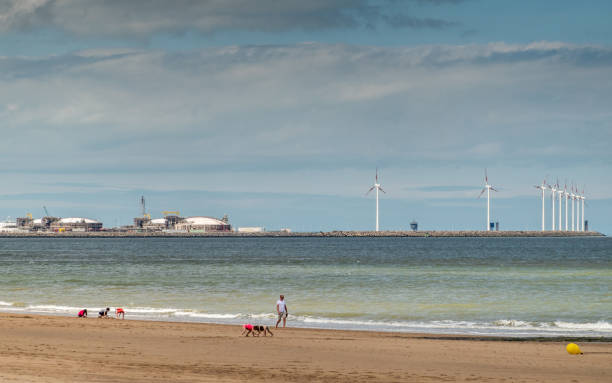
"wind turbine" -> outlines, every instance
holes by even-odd
[[[574,221],[574,205],[577,205],[573,202],[576,202],[576,196],[574,193],[574,184],[572,181],[572,186],[570,192],[570,198],[572,201],[572,231],[574,231],[574,223],[576,223],[576,221]]]
[[[576,226],[575,231],[582,231],[581,228],[580,222],[581,214],[581,201],[582,197],[579,190],[577,184],[575,188],[576,209]]]
[[[562,211],[563,213],[562,207],[562,203],[564,192],[561,190],[557,178],[557,182],[556,187],[558,191],[559,196],[558,199],[558,211],[559,209],[558,218],[558,230],[561,231],[563,230],[562,225]]]
[[[577,185],[575,188],[576,209],[576,224],[575,231],[580,231],[580,227],[579,223],[580,219],[580,196]]]
[[[493,186],[488,183],[488,177],[486,167],[485,170],[485,185],[480,194],[478,198],[480,198],[485,191],[487,192],[487,217],[486,230],[490,232],[490,190],[497,192],[497,191]]]
[[[376,192],[376,227],[375,231],[378,232],[379,230],[379,190],[386,194],[386,192],[382,189],[380,184],[378,182],[378,170],[376,167],[376,173],[375,184],[370,188],[366,194],[366,196],[373,190],[377,191]]]
[[[557,190],[557,186],[555,185],[549,185],[549,189],[551,190],[552,211],[551,230],[554,231],[555,231],[555,198]]]
[[[545,232],[545,191],[547,188],[546,180],[544,178],[541,185],[533,186],[536,188],[541,190],[542,194],[542,222],[541,226],[542,226],[541,230]]]
[[[580,198],[582,201],[582,212],[581,227],[581,231],[585,231],[584,223],[585,223],[584,217],[585,199],[586,199],[585,196],[584,188],[583,186],[582,194],[580,197]]]
[[[565,197],[565,231],[568,231],[568,206],[569,194],[567,191],[567,185],[565,184],[563,193]]]

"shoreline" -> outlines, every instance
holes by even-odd
[[[309,324],[295,319],[295,314],[290,324],[291,328],[296,329],[330,331],[355,331],[375,333],[413,335],[418,334],[427,339],[435,339],[468,338],[472,340],[525,341],[541,341],[545,342],[566,341],[603,342],[612,342],[612,333],[599,330],[584,330],[568,328],[564,328],[550,330],[518,327],[511,327],[490,332],[491,327],[483,323],[483,327],[475,327],[463,328],[454,326],[444,327],[437,327],[432,323],[431,327],[423,326],[421,321],[417,327],[408,323],[403,327],[368,324],[358,321],[351,325],[338,326],[331,323],[324,325]],[[127,307],[128,319],[132,321],[137,321],[161,323],[172,323],[235,326],[246,321],[266,323],[274,323],[276,317],[235,317],[223,320],[210,318],[206,319],[181,319],[183,316],[151,317],[144,316],[137,307],[136,315]],[[5,305],[4,309],[0,310],[0,315],[18,315],[62,318],[71,318],[81,309],[74,306],[70,312],[62,311],[51,312],[47,311],[20,309],[12,310]],[[97,309],[87,307],[92,317],[97,317]]]
[[[65,232],[61,233],[47,232],[0,232],[0,238],[311,238],[334,237],[394,237],[417,238],[534,238],[542,237],[555,238],[585,237],[607,237],[603,234],[593,231],[583,232],[561,231],[378,231],[350,231],[308,232],[275,232],[275,231],[255,233],[221,232],[133,232],[111,231],[100,231],[96,232]]]
[[[324,382],[473,381],[495,381],[556,382],[563,381],[600,382],[612,373],[612,366],[609,362],[612,351],[612,342],[578,343],[585,355],[569,355],[565,350],[566,340],[542,341],[525,340],[520,342],[473,338],[468,336],[432,337],[426,334],[292,328],[274,330],[274,337],[240,337],[241,326],[194,323],[162,322],[149,321],[45,316],[29,314],[0,314],[0,336],[3,346],[0,356],[0,380],[39,382],[113,381],[122,382],[235,382],[258,381]]]

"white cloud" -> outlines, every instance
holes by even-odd
[[[479,169],[474,183],[485,166],[544,168],[584,167],[610,170],[609,147],[612,132],[608,101],[612,95],[612,85],[607,80],[612,75],[611,54],[608,48],[539,43],[535,45],[436,46],[387,48],[310,44],[286,46],[233,47],[178,53],[153,51],[105,50],[39,58],[0,57],[0,113],[3,119],[1,152],[3,170],[129,174],[126,180],[135,182],[139,174],[161,172],[284,172],[294,180],[281,186],[303,191],[305,183],[298,181],[309,170],[341,171],[378,165],[417,170],[424,186],[440,184],[422,175],[439,167],[456,166]],[[253,185],[252,180],[241,177],[235,185]],[[565,171],[558,171],[560,177],[573,177]],[[408,185],[396,185],[396,191]]]

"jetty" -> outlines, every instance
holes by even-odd
[[[335,231],[301,232],[270,231],[260,232],[183,232],[145,231],[141,232],[129,231],[109,231],[75,232],[6,232],[0,233],[0,238],[182,238],[205,237],[269,238],[314,237],[403,237],[426,238],[459,237],[493,237],[497,238],[504,237],[606,237],[601,233],[593,231],[583,232],[561,231],[377,231]]]

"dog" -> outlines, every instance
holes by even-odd
[[[265,337],[269,332],[270,336],[273,336],[273,334],[268,325],[254,325],[253,328],[253,336],[259,336],[262,332]]]

